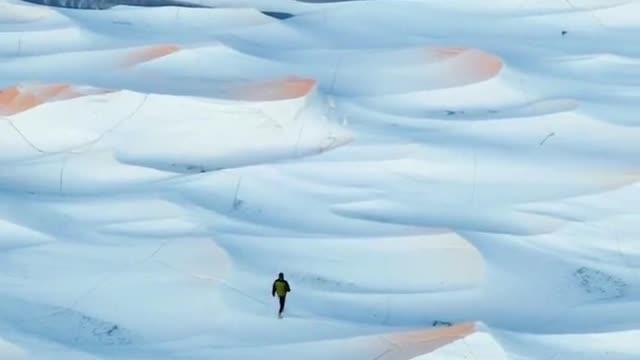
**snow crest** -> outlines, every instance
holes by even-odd
[[[640,2],[619,0],[494,2],[488,7],[481,2],[241,0],[163,1],[5,1],[0,8],[0,359],[20,359],[282,359],[408,360],[413,359],[638,359],[640,322],[640,182],[639,62]],[[292,286],[283,320],[278,319],[270,284],[281,270]]]

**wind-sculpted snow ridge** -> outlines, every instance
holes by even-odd
[[[639,42],[640,2],[620,0],[495,2],[353,1],[60,1],[44,6],[29,1],[6,0],[0,6],[0,359],[138,359],[318,359],[381,360],[440,359],[640,359],[640,204]],[[283,319],[279,320],[270,285],[282,271],[292,287]]]

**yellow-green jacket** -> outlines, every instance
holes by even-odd
[[[276,293],[280,297],[285,297],[287,293],[291,291],[289,284],[286,280],[282,279],[276,279],[273,284],[272,289],[272,295],[273,297]]]

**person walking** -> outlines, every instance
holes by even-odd
[[[284,278],[284,274],[282,272],[278,274],[278,279],[275,280],[272,286],[272,298],[277,294],[279,299],[279,306],[280,304],[278,315],[279,318],[282,318],[282,313],[284,310],[286,299],[287,293],[291,291],[289,284]]]

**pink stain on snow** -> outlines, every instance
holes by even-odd
[[[476,328],[474,324],[463,324],[432,330],[414,331],[410,332],[394,334],[384,337],[389,341],[394,344],[395,349],[378,358],[380,360],[408,360],[420,355],[432,352],[444,346],[453,342],[464,338],[476,332]]]
[[[0,91],[0,115],[13,115],[31,109],[44,103],[49,102],[75,98],[96,93],[104,93],[109,91],[103,90],[95,92],[86,91],[82,91],[70,85],[59,84],[53,85],[38,85],[16,86]]]
[[[487,80],[496,76],[503,69],[504,65],[503,60],[496,56],[476,49],[452,47],[450,48],[443,48],[427,49],[427,60],[431,63],[440,61],[443,68],[442,75],[458,82],[469,83]]]
[[[468,50],[467,48],[455,47],[450,47],[446,48],[427,49],[427,57],[442,61],[455,56],[459,55],[464,52]]]
[[[179,51],[181,49],[177,46],[173,45],[160,45],[134,50],[126,55],[121,65],[125,67],[129,67],[163,57],[174,53]]]
[[[299,98],[310,94],[316,85],[316,81],[312,79],[302,78],[293,76],[282,79],[259,82],[232,87],[230,92],[232,98],[240,100],[261,101],[272,101]]]

